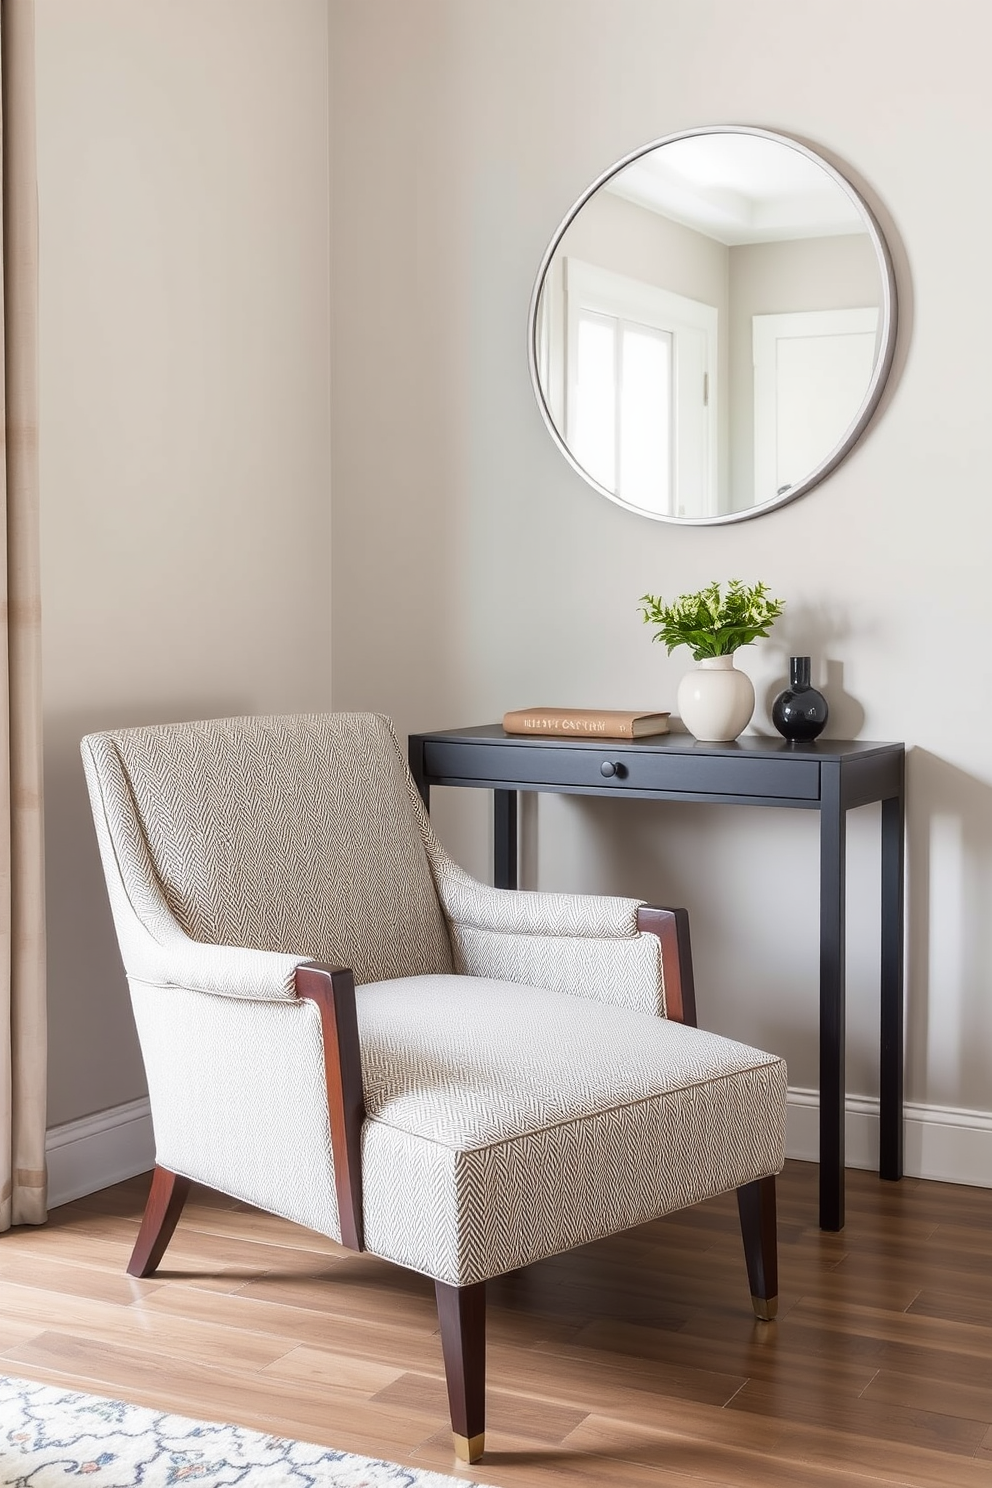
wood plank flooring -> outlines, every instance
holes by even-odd
[[[848,1172],[848,1224],[837,1236],[817,1229],[816,1167],[791,1162],[779,1182],[781,1310],[776,1324],[758,1324],[751,1314],[734,1198],[720,1199],[501,1279],[490,1286],[487,1456],[483,1463],[460,1469],[451,1453],[432,1283],[204,1189],[195,1190],[157,1276],[137,1282],[124,1274],[149,1180],[136,1179],[56,1210],[46,1228],[20,1228],[0,1238],[0,1372],[73,1386],[199,1417],[226,1420],[508,1488],[556,1488],[563,1484],[669,1488],[863,1488],[880,1484],[930,1488],[992,1488],[992,1191]]]

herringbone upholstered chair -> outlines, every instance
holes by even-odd
[[[450,861],[434,834],[388,720],[368,713],[221,720],[91,734],[81,747],[104,867],[146,1068],[156,1141],[156,1169],[129,1272],[148,1276],[162,1260],[192,1179],[435,1279],[455,1447],[463,1460],[478,1460],[484,1441],[485,1280],[735,1188],[738,1193],[751,1293],[758,1316],[773,1317],[777,1290],[774,1182],[784,1151],[785,1069],[780,1059],[694,1028],[685,914],[617,898],[494,890],[469,878]]]

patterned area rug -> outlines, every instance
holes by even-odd
[[[94,1488],[167,1488],[187,1484],[202,1488],[475,1488],[460,1479],[259,1433],[234,1425],[215,1424],[0,1375],[0,1488],[64,1488],[70,1478],[81,1478]]]

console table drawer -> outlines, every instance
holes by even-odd
[[[697,755],[625,748],[623,741],[606,741],[598,748],[568,746],[449,742],[436,739],[424,741],[425,775],[434,780],[485,782],[508,788],[570,788],[622,792],[626,790],[670,792],[693,795],[774,797],[817,801],[820,791],[818,761],[726,755]],[[615,774],[603,775],[603,763],[615,766]]]

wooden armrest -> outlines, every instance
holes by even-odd
[[[365,1112],[354,981],[351,969],[311,963],[297,967],[295,974],[296,997],[314,1002],[319,1007],[321,1017],[331,1141],[342,1244],[357,1251],[364,1250],[363,1237],[361,1158],[361,1133]]]
[[[653,934],[660,938],[665,992],[666,1015],[672,1020],[691,1026],[697,1025],[688,913],[684,908],[672,909],[642,904],[637,911],[637,928],[639,932]]]

